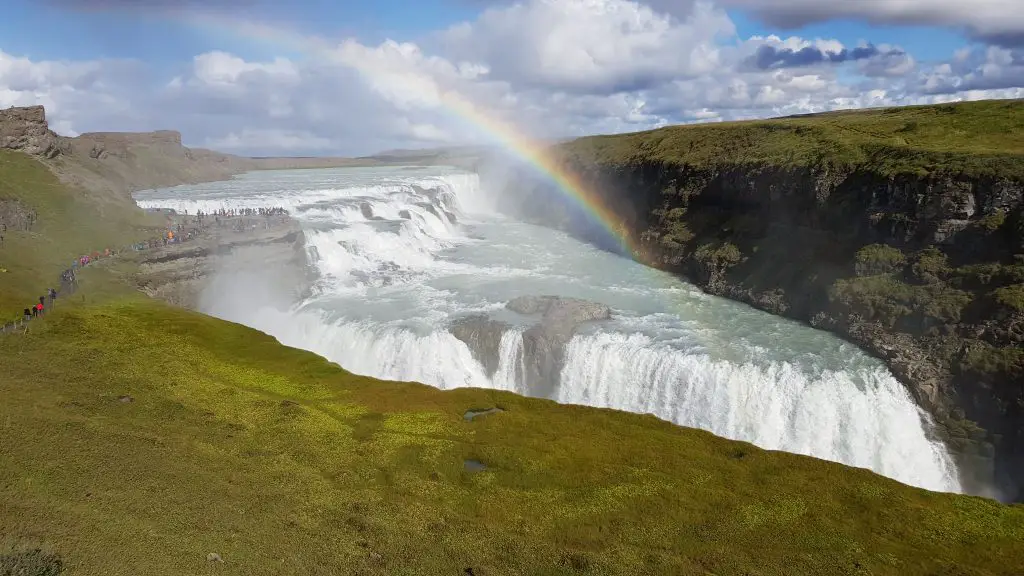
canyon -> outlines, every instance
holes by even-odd
[[[995,485],[1005,499],[1020,500],[1024,486],[1024,139],[1024,101],[1007,101],[845,112],[759,122],[672,127],[644,133],[583,138],[551,149],[562,170],[574,175],[614,213],[621,216],[622,233],[635,248],[631,255],[650,266],[680,274],[712,294],[720,295],[839,334],[884,360],[922,406],[935,417],[939,433],[955,454],[968,484]],[[528,169],[490,158],[475,164],[489,185],[504,190],[512,209],[531,221],[561,229],[606,246],[609,238]]]

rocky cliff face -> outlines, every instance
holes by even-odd
[[[49,158],[53,158],[69,150],[68,140],[59,136],[50,130],[46,120],[44,107],[40,106],[31,107],[0,109],[0,148],[24,151],[30,154]]]
[[[829,165],[794,167],[752,164],[697,167],[661,161],[618,163],[574,160],[564,163],[623,220],[640,261],[684,275],[711,293],[725,296],[841,334],[885,360],[921,405],[934,414],[939,430],[960,461],[969,488],[995,483],[1008,498],[1024,498],[1024,213],[1024,181],[1012,178],[947,173],[886,175],[867,166],[839,169]],[[513,176],[504,196],[517,198],[517,207],[527,218],[595,241],[595,230],[545,185]]]
[[[308,290],[315,276],[306,263],[305,240],[300,225],[289,217],[249,218],[238,217],[234,219],[222,219],[222,225],[204,227],[196,239],[179,244],[173,244],[146,251],[142,256],[136,282],[140,289],[151,297],[158,298],[177,306],[202,311],[217,287],[215,283],[221,276],[243,276],[265,285],[271,285],[282,294],[300,294]],[[185,218],[187,230],[194,226],[194,218]],[[238,294],[238,298],[245,298],[246,294]]]

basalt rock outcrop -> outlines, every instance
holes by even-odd
[[[469,347],[475,359],[481,363],[487,374],[493,376],[499,367],[501,341],[505,332],[511,329],[512,325],[501,321],[492,319],[484,314],[476,314],[456,319],[449,328],[450,332]]]
[[[587,138],[552,149],[552,156],[619,219],[617,232],[628,239],[637,260],[680,274],[712,293],[730,298],[840,334],[884,360],[917,401],[934,416],[937,431],[957,458],[967,490],[987,494],[994,483],[1001,498],[1024,499],[1024,154],[1013,139],[992,143],[1024,124],[1024,102],[962,104],[728,125],[666,129],[645,133]],[[486,184],[510,186],[506,197],[523,218],[564,230],[595,243],[608,242],[607,233],[543,181],[492,162],[476,166]],[[929,140],[932,129],[943,135],[953,125],[962,131],[962,146],[944,138]],[[977,140],[989,143],[984,151],[969,150]],[[931,147],[913,148],[907,138]]]
[[[552,296],[527,297],[515,298],[507,304],[507,308],[520,314],[528,315],[541,314],[540,321],[525,331],[523,335],[524,359],[526,373],[525,377],[531,395],[549,397],[556,388],[564,357],[564,348],[581,324],[592,321],[611,318],[609,307],[601,304],[578,299]]]
[[[611,315],[610,307],[602,304],[579,299],[554,296],[524,296],[513,299],[506,304],[507,309],[527,317],[537,317],[535,323],[523,332],[523,366],[526,372],[521,376],[529,395],[541,397],[550,397],[556,389],[564,357],[564,348],[580,326],[587,322],[609,319]],[[493,375],[498,369],[501,341],[505,333],[513,328],[511,324],[482,315],[473,315],[456,320],[449,329],[453,335],[467,344],[476,359],[482,364],[489,375]]]
[[[149,250],[143,253],[136,281],[139,288],[148,295],[185,308],[203,310],[204,296],[209,297],[219,276],[249,277],[249,289],[274,290],[281,294],[305,292],[314,280],[312,272],[307,265],[304,235],[297,222],[287,217],[249,219],[250,225],[241,230],[234,229],[232,225],[244,218],[223,219],[223,227],[207,227],[194,239]],[[244,299],[250,295],[243,292],[237,293],[237,298]]]
[[[0,148],[22,151],[32,155],[40,156],[51,159],[70,150],[69,139],[61,137],[50,130],[46,119],[44,107],[39,106],[0,109]]]

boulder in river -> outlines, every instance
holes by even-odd
[[[540,315],[539,321],[523,333],[523,365],[526,371],[521,377],[527,388],[524,392],[533,396],[550,397],[557,386],[563,360],[564,347],[576,332],[580,325],[586,322],[609,319],[611,315],[610,307],[602,304],[579,299],[555,296],[524,296],[513,299],[506,304],[507,309],[527,316]],[[488,375],[493,377],[499,368],[501,342],[504,333],[513,327],[508,323],[492,319],[482,313],[458,319],[450,327],[451,333],[469,347],[473,355],[484,367]]]
[[[530,395],[550,398],[556,388],[564,358],[564,348],[581,324],[591,321],[609,319],[611,315],[610,307],[602,304],[579,299],[554,296],[526,296],[513,299],[505,305],[509,310],[526,315],[541,314],[540,322],[527,330],[523,335],[525,376]]]
[[[491,319],[485,315],[481,314],[464,317],[455,321],[450,328],[451,333],[457,338],[467,344],[474,357],[483,365],[488,376],[492,376],[497,371],[500,355],[500,344],[504,332],[511,328],[509,324]]]

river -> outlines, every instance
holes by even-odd
[[[217,209],[278,206],[288,209],[305,230],[308,256],[318,275],[312,291],[301,298],[286,298],[259,290],[253,278],[220,278],[204,297],[203,311],[268,333],[287,345],[312,351],[356,373],[392,380],[417,381],[445,389],[470,386],[536,394],[537,386],[527,380],[523,333],[539,319],[506,310],[505,303],[519,296],[555,295],[604,304],[611,308],[611,319],[582,324],[560,351],[555,382],[543,394],[557,401],[640,412],[767,448],[804,454],[866,468],[908,484],[945,492],[960,492],[956,471],[943,445],[928,438],[929,420],[884,364],[832,335],[703,292],[682,280],[582,242],[558,231],[524,223],[498,213],[476,175],[444,167],[359,168],[253,172],[228,181],[136,193],[140,206],[211,212]],[[509,325],[487,363],[451,331],[453,322],[482,313]]]

